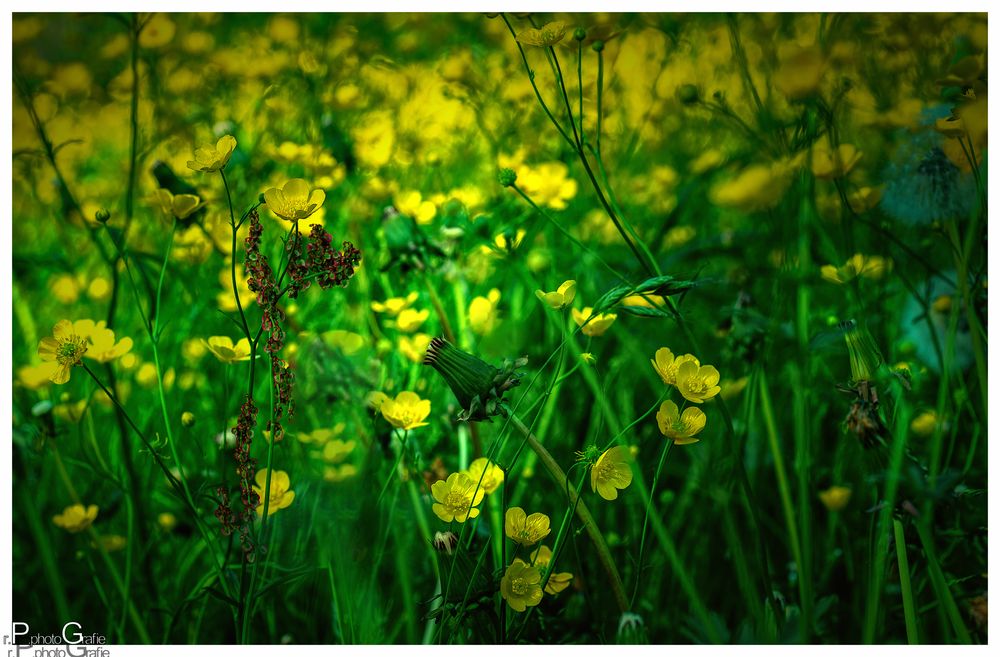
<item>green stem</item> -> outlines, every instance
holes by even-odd
[[[605,540],[585,503],[569,484],[564,472],[552,456],[515,414],[508,411],[508,416],[513,425],[525,438],[529,446],[537,455],[539,459],[560,490],[566,492],[570,504],[575,506],[577,516],[583,525],[597,552],[599,560],[606,573],[614,598],[621,612],[628,612],[629,606],[622,581]]]
[[[913,646],[919,643],[917,627],[915,606],[911,586],[907,554],[906,552],[905,537],[903,526],[899,519],[893,518],[895,545],[897,556],[897,562],[900,579],[901,595],[903,600],[905,621],[908,643]]]

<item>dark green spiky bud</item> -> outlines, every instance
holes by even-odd
[[[599,52],[603,51],[605,45],[603,41],[598,40],[593,43],[591,47],[594,52]]]
[[[868,330],[860,325],[854,320],[848,320],[841,323],[840,327],[844,332],[849,353],[852,379],[855,383],[863,381],[873,381],[878,370],[884,361],[880,352],[873,338]]]
[[[513,169],[507,168],[503,168],[499,170],[498,179],[501,185],[505,187],[509,187],[515,184],[517,179],[517,174]]]
[[[520,376],[516,370],[526,364],[527,358],[522,358],[512,361],[506,358],[499,369],[457,348],[441,338],[437,337],[432,339],[422,363],[432,367],[441,374],[455,395],[463,410],[457,418],[461,421],[479,421],[503,414],[502,397],[506,391],[520,384]]]
[[[649,640],[643,620],[639,615],[631,612],[624,612],[620,618],[617,631],[616,642],[621,645],[649,644]]]
[[[696,85],[690,84],[684,84],[677,88],[677,97],[680,102],[685,105],[690,105],[696,103],[699,99],[699,91]]]
[[[110,220],[111,214],[107,209],[102,208],[96,212],[95,219],[98,223],[105,224]]]
[[[583,41],[586,37],[586,30],[582,28],[577,28],[574,32],[574,39],[578,41]]]

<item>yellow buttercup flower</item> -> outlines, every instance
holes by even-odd
[[[550,533],[550,520],[547,515],[540,513],[533,513],[528,516],[521,507],[512,507],[507,509],[505,516],[505,535],[524,547],[529,547],[537,543]]]
[[[470,329],[478,335],[487,335],[495,329],[499,321],[499,315],[497,308],[501,295],[500,291],[495,288],[490,290],[486,297],[479,296],[474,298],[470,303],[468,316]]]
[[[248,339],[244,337],[234,344],[231,338],[227,336],[212,336],[205,343],[210,351],[214,354],[219,361],[226,363],[232,363],[242,361],[246,361],[250,359],[251,348]]]
[[[413,332],[420,328],[429,316],[429,310],[417,310],[410,307],[399,312],[396,318],[396,327],[401,331],[408,332]]]
[[[409,360],[414,363],[421,363],[426,353],[428,347],[432,338],[430,335],[423,333],[417,333],[412,336],[402,335],[399,338],[398,344],[400,352]]]
[[[631,484],[633,475],[629,462],[629,452],[627,448],[616,446],[605,451],[591,467],[591,478],[592,490],[596,491],[605,500],[615,500],[618,496],[618,490],[623,490]]]
[[[820,500],[827,509],[831,511],[839,511],[846,507],[852,493],[851,489],[841,486],[832,486],[828,490],[820,491],[818,494]]]
[[[265,201],[271,211],[280,218],[290,221],[297,221],[307,218],[318,210],[323,204],[325,200],[325,192],[320,189],[312,189],[305,180],[296,178],[287,181],[281,189],[271,188],[264,192]]]
[[[75,504],[65,508],[61,514],[53,516],[53,522],[58,526],[72,533],[79,533],[89,528],[96,518],[98,513],[98,506],[92,505],[85,507],[81,504]]]
[[[181,194],[175,195],[166,189],[161,188],[156,190],[155,195],[155,199],[164,213],[168,216],[178,219],[185,219],[200,207],[200,198],[191,194]]]
[[[416,393],[409,391],[403,391],[398,394],[395,399],[387,398],[382,401],[379,409],[384,418],[395,427],[406,430],[428,425],[423,420],[430,414],[431,404],[429,400],[422,400]]]
[[[523,30],[516,36],[516,40],[522,44],[540,47],[548,47],[556,44],[564,38],[567,30],[566,24],[562,21],[553,21],[539,28],[528,28]]]
[[[484,490],[486,494],[492,494],[504,480],[504,470],[484,457],[482,457],[473,461],[466,472],[472,481],[478,485]]]
[[[606,331],[614,322],[617,318],[617,315],[613,313],[603,313],[592,317],[594,310],[590,307],[586,307],[581,311],[573,307],[571,312],[573,319],[578,326],[582,327],[581,331],[585,336],[594,337],[603,335]]]
[[[64,384],[69,381],[71,368],[79,364],[90,347],[89,334],[84,332],[85,326],[68,320],[60,320],[53,328],[53,336],[42,338],[38,347],[38,354],[43,361],[57,363],[56,369],[51,373],[50,380],[57,384]]]
[[[554,595],[566,589],[573,578],[573,574],[566,572],[561,573],[552,573],[549,578],[544,590],[547,594]],[[543,545],[536,549],[531,555],[532,562],[536,568],[542,569],[544,578],[544,573],[551,562],[552,554],[551,549],[547,546]]]
[[[18,382],[23,386],[29,389],[38,389],[53,382],[53,376],[60,366],[56,361],[49,361],[34,365],[24,366],[18,369],[17,376]]]
[[[541,585],[542,573],[538,568],[531,566],[517,557],[507,569],[501,581],[500,590],[502,597],[514,611],[523,612],[528,608],[539,604],[543,596]]]
[[[393,317],[397,316],[400,312],[410,307],[418,299],[418,292],[412,292],[405,297],[396,297],[387,299],[385,302],[372,301],[370,305],[374,312],[387,314]]]
[[[477,517],[481,511],[477,507],[481,502],[485,494],[484,489],[464,473],[457,472],[450,474],[447,480],[437,481],[432,485],[431,490],[435,502],[432,506],[432,510],[442,521],[447,522],[455,521],[464,522],[468,519]]]
[[[535,290],[536,297],[541,300],[554,309],[559,310],[569,305],[575,297],[576,287],[576,280],[567,280],[561,284],[557,290],[553,292],[545,292],[541,290]]]
[[[237,144],[235,138],[230,135],[223,135],[215,145],[207,144],[195,150],[194,161],[188,161],[187,166],[192,170],[204,172],[215,172],[226,166]]]
[[[886,272],[892,269],[893,260],[877,256],[866,256],[857,252],[847,261],[843,267],[838,268],[831,265],[825,265],[821,267],[821,275],[826,280],[838,284],[843,284],[859,276],[877,280],[882,278]]]
[[[676,386],[686,400],[699,404],[717,395],[721,389],[718,383],[720,379],[719,371],[713,366],[700,366],[694,361],[685,361],[678,367],[676,377]]]
[[[856,147],[850,144],[840,144],[836,150],[824,145],[813,147],[811,166],[813,174],[818,178],[828,180],[842,177],[849,173],[861,158],[862,154]]]
[[[290,489],[290,480],[287,472],[279,470],[273,470],[271,474],[270,491],[270,499],[268,505],[268,516],[272,515],[279,510],[286,508],[291,505],[295,497],[295,492]],[[262,469],[256,472],[254,490],[258,495],[260,500],[256,510],[258,516],[263,516],[264,510],[264,496],[266,487],[267,469]]]
[[[352,440],[345,441],[340,439],[335,439],[325,444],[323,451],[323,459],[328,463],[334,464],[339,463],[351,453],[356,445],[356,441]]]
[[[657,350],[654,355],[654,359],[650,361],[662,381],[667,385],[676,385],[676,376],[678,367],[684,362],[691,361],[700,366],[698,359],[690,354],[675,357],[669,348],[664,347]]]
[[[662,403],[657,413],[656,418],[659,429],[664,436],[673,440],[675,444],[682,445],[696,443],[700,440],[693,437],[704,429],[706,422],[706,417],[703,411],[695,407],[685,408],[682,414],[675,402],[668,400]]]
[[[105,326],[105,321],[101,320],[95,324],[90,320],[81,320],[77,323],[82,323],[89,327],[84,331],[89,333],[91,345],[87,352],[86,357],[105,363],[114,360],[132,350],[133,340],[127,336],[116,343],[114,332]]]

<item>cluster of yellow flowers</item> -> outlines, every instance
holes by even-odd
[[[543,597],[543,592],[554,595],[567,588],[573,577],[571,573],[553,573],[548,576],[548,580],[543,589],[543,585],[552,555],[551,549],[546,546],[541,546],[529,555],[529,562],[516,556],[506,570],[501,582],[500,592],[502,597],[514,611],[523,612],[529,607],[538,605]],[[550,533],[550,519],[546,514],[536,512],[529,515],[520,507],[510,507],[505,513],[505,535],[521,547],[528,548],[538,543]]]
[[[603,335],[617,319],[617,315],[613,313],[601,313],[595,314],[593,307],[585,307],[581,310],[572,307],[571,314],[573,319],[583,334],[589,337],[595,337]],[[561,310],[569,306],[576,297],[576,280],[566,280],[554,291],[547,292],[539,289],[535,293],[537,298],[554,310]]]
[[[656,351],[651,362],[654,369],[666,385],[676,387],[686,401],[696,404],[700,404],[716,396],[722,390],[719,385],[720,375],[716,368],[710,365],[703,366],[697,358],[691,354],[675,356],[670,349],[664,347]],[[661,405],[655,417],[661,434],[680,445],[695,443],[700,439],[693,438],[705,428],[706,417],[703,411],[696,407],[685,408],[682,412],[675,402],[666,399]]]

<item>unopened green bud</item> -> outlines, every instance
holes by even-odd
[[[196,419],[194,414],[190,411],[186,411],[182,413],[181,421],[182,419],[182,425],[187,428],[194,426]]]
[[[696,103],[699,99],[699,91],[696,85],[690,84],[684,84],[677,88],[677,97],[682,104],[689,105]]]
[[[848,320],[840,324],[840,328],[844,330],[849,354],[852,378],[853,382],[870,381],[874,380],[877,371],[884,361],[876,343],[868,330],[860,325],[854,320]]]
[[[95,219],[98,223],[105,224],[110,220],[111,214],[107,209],[103,208],[97,211],[95,215]]]
[[[586,37],[586,30],[582,28],[577,28],[574,32],[574,39],[578,41],[583,41]]]
[[[463,410],[457,418],[462,421],[481,421],[505,413],[501,404],[504,392],[520,384],[520,376],[516,370],[526,364],[527,358],[522,358],[512,361],[506,359],[499,369],[455,347],[443,339],[436,336],[429,344],[423,364],[431,366],[445,379]]]
[[[517,178],[517,174],[513,169],[507,168],[501,168],[498,174],[498,179],[501,185],[505,187],[509,187],[515,185]]]
[[[599,52],[603,51],[605,45],[603,41],[598,40],[593,43],[591,47],[594,52]]]

